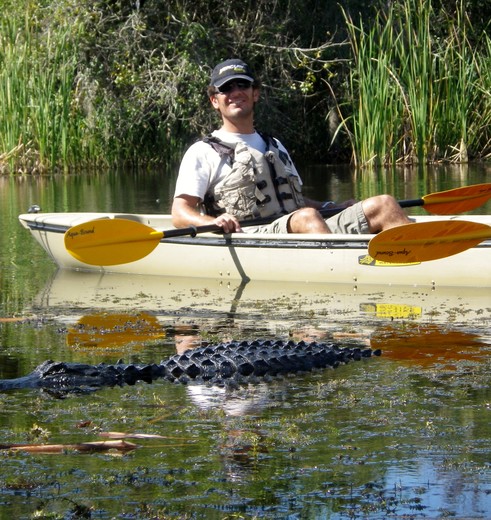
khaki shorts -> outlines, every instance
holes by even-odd
[[[339,234],[364,234],[369,233],[369,227],[362,206],[362,202],[359,202],[349,207],[336,215],[325,220],[331,232]]]
[[[331,232],[338,234],[362,234],[369,233],[369,227],[364,213],[362,207],[362,203],[358,202],[339,213],[325,220]],[[291,214],[281,217],[269,224],[262,226],[247,228],[243,230],[248,233],[288,233],[287,227]]]

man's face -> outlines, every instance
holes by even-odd
[[[253,112],[254,104],[259,100],[259,89],[252,87],[252,83],[248,81],[240,79],[233,79],[220,87],[214,95],[210,97],[210,101],[215,109],[219,110],[222,116],[227,119],[232,119],[250,117]]]

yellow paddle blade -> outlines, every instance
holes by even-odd
[[[468,221],[436,221],[438,222],[417,223],[400,226],[382,232],[370,240],[369,247],[369,253],[374,259],[396,264],[428,261],[451,256],[475,246],[484,240],[491,237],[491,226]]]
[[[491,197],[491,183],[479,184],[457,188],[445,191],[428,194],[422,197],[424,203],[424,207],[429,213],[441,215],[447,215],[456,214],[472,210],[487,202]]]
[[[81,262],[92,265],[105,266],[128,263],[141,259],[153,251],[163,237],[163,233],[141,223],[124,219],[101,219],[84,223],[70,228],[65,234],[65,247],[71,255]]]

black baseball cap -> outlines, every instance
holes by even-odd
[[[252,71],[246,63],[238,59],[230,59],[216,65],[211,75],[210,86],[220,87],[229,81],[236,79],[243,79],[251,82],[255,81]]]

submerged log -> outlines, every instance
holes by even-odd
[[[103,452],[114,450],[122,452],[132,451],[138,447],[136,444],[122,440],[110,440],[108,441],[98,441],[70,444],[0,444],[0,450],[23,451],[21,452],[52,454],[61,453],[68,451],[75,451],[84,453]]]

